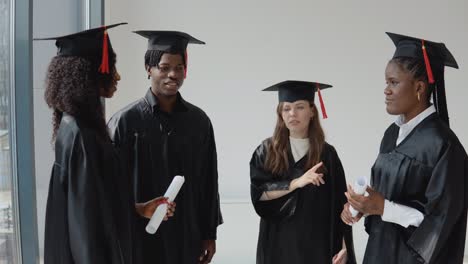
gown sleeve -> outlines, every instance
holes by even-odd
[[[340,159],[335,149],[330,145],[330,156],[328,168],[329,173],[328,180],[333,180],[332,186],[333,188],[333,194],[332,198],[334,201],[332,213],[333,225],[335,229],[335,234],[338,234],[338,239],[334,238],[330,241],[336,241],[334,246],[336,253],[343,247],[341,246],[343,239],[345,242],[347,251],[348,259],[347,264],[354,264],[356,263],[353,240],[352,227],[345,224],[341,219],[341,214],[344,205],[347,201],[346,196],[343,194],[347,191],[345,173]]]
[[[461,232],[456,228],[460,228],[459,219],[463,219],[462,214],[466,214],[466,196],[465,191],[467,174],[466,161],[466,155],[459,144],[449,144],[434,168],[427,187],[425,194],[427,201],[424,207],[425,217],[420,226],[413,232],[408,241],[408,245],[422,257],[426,263],[433,263],[433,257],[437,256],[442,247],[449,243],[448,238],[452,232]]]
[[[203,148],[204,148],[204,154],[202,160],[204,163],[203,169],[204,171],[203,175],[206,176],[204,184],[202,185],[203,191],[203,200],[200,207],[203,212],[201,214],[203,221],[201,221],[202,239],[205,240],[215,240],[217,237],[217,227],[224,222],[223,220],[220,208],[220,202],[218,188],[217,154],[213,129],[210,122],[209,132]]]
[[[297,203],[297,190],[276,199],[271,200],[261,201],[260,198],[265,191],[288,190],[291,180],[283,180],[266,171],[264,168],[264,163],[266,158],[267,148],[267,143],[264,143],[257,148],[253,154],[250,163],[251,193],[251,197],[254,208],[258,215],[263,218],[280,221],[294,214]]]
[[[119,112],[110,119],[107,125],[108,127],[110,137],[115,148],[119,156],[120,161],[122,161],[121,167],[123,171],[122,175],[130,177],[129,186],[130,193],[134,203],[147,202],[140,200],[137,196],[139,186],[138,181],[139,170],[140,170],[138,161],[140,152],[138,148],[141,135],[137,132],[135,127],[130,124],[130,120],[137,120],[136,116],[125,115]],[[139,217],[135,212],[134,216]]]
[[[93,136],[84,136],[80,132],[74,139],[70,157],[68,161],[69,165],[66,177],[68,179],[66,188],[68,189],[67,204],[68,211],[67,214],[71,253],[76,263],[110,263],[115,257],[107,253],[118,251],[114,248],[109,248],[116,246],[110,236],[109,230],[111,230],[114,220],[111,215],[105,214],[105,210],[101,207],[107,202],[103,201],[105,195],[100,187],[102,175],[99,169],[98,162],[99,149],[97,148],[94,140],[89,138]]]

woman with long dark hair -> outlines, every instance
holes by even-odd
[[[467,216],[467,201],[468,157],[463,147],[449,125],[444,78],[444,66],[458,68],[457,62],[444,44],[391,33],[387,33],[396,46],[395,54],[388,63],[385,72],[387,85],[384,91],[387,112],[392,115],[398,115],[397,120],[387,128],[381,143],[380,152],[372,169],[371,186],[368,190],[369,196],[356,195],[351,188],[346,195],[349,201],[342,213],[342,220],[349,224],[359,221],[362,216],[366,214],[365,226],[369,236],[363,263],[430,263],[463,263]],[[349,204],[361,213],[352,218],[349,212]]]
[[[346,201],[344,194],[346,187],[345,175],[340,160],[334,147],[326,143],[314,99],[316,91],[320,94],[320,89],[329,88],[331,85],[300,81],[286,81],[265,89],[267,91],[279,91],[279,103],[277,107],[277,123],[272,137],[265,140],[255,151],[250,162],[251,196],[254,207],[261,219],[257,250],[257,264],[289,263],[293,264],[308,263],[355,263],[351,229],[340,221],[340,213]]]
[[[150,217],[159,204],[166,202],[165,198],[158,198],[143,204],[133,204],[131,182],[114,149],[108,134],[101,97],[111,98],[116,90],[116,85],[120,78],[115,66],[116,58],[106,30],[121,24],[92,29],[61,37],[55,38],[59,53],[51,61],[47,73],[45,99],[48,105],[53,111],[53,140],[55,151],[55,160],[50,181],[46,214],[44,262],[48,264],[89,263],[133,263],[133,218],[138,217]],[[173,215],[174,204],[171,204],[166,217]]]

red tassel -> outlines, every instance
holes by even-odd
[[[435,81],[433,75],[433,74],[430,63],[428,55],[425,47],[424,40],[422,40],[422,47],[425,64],[428,77],[428,80],[430,84],[433,84]]]
[[[317,84],[317,91],[319,98],[321,110],[323,118],[323,119],[327,119],[328,118],[325,107],[321,93],[319,86],[319,84]]]
[[[109,69],[108,50],[108,35],[106,29],[103,34],[103,42],[102,55],[102,59],[101,64],[99,68],[99,72],[109,74]]]
[[[184,80],[187,76],[187,72],[188,58],[188,54],[186,50],[185,53],[185,63],[184,76]]]

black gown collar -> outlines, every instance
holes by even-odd
[[[394,124],[397,128],[397,133],[395,138],[394,147],[395,148],[397,148],[404,145],[404,143],[410,139],[414,133],[416,133],[422,127],[427,123],[432,121],[439,117],[436,111],[424,119],[418,124],[414,127],[412,131],[406,136],[401,143],[397,145],[396,142],[398,138],[399,133],[399,129],[398,125]]]
[[[151,90],[151,88],[149,88],[145,96],[146,101],[147,101],[151,108],[153,112],[157,111],[161,111],[159,105],[158,99],[157,98]],[[176,104],[174,108],[174,112],[184,112],[188,110],[187,102],[184,100],[179,92],[177,92],[177,95]]]

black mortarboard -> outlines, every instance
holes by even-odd
[[[385,33],[391,38],[395,45],[396,49],[393,58],[402,57],[408,57],[420,59],[425,61],[429,82],[434,84],[434,77],[432,71],[432,67],[439,68],[446,66],[456,68],[458,69],[458,65],[455,59],[444,43],[439,43],[418,38],[387,32]]]
[[[197,44],[206,44],[202,41],[197,39],[186,33],[177,31],[158,31],[141,30],[133,32],[148,39],[148,50],[156,50],[166,52],[180,52],[185,53],[188,43]]]
[[[86,30],[64,36],[44,38],[36,38],[33,40],[56,40],[55,45],[58,47],[57,56],[68,56],[91,57],[102,57],[102,62],[99,71],[103,73],[109,73],[108,64],[109,51],[112,49],[107,33],[107,29],[128,23],[117,23],[119,24],[114,24]]]
[[[449,125],[449,121],[446,98],[444,75],[444,66],[452,67],[458,69],[458,65],[454,57],[444,44],[413,37],[393,33],[385,32],[395,44],[396,48],[393,58],[406,57],[420,59],[424,61],[429,84],[434,84],[433,97],[434,104],[440,117]],[[434,69],[435,75],[433,72]]]
[[[322,97],[320,91],[322,89],[331,88],[331,85],[314,82],[300,81],[288,80],[276,84],[262,90],[265,91],[278,91],[279,102],[294,102],[298,100],[303,100],[314,101],[316,91],[318,93],[322,112],[323,118],[327,118],[326,112]]]

